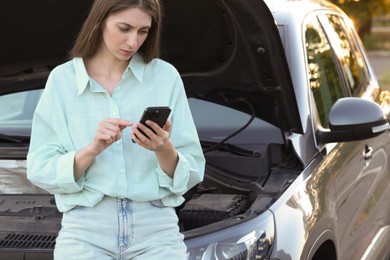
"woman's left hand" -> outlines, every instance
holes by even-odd
[[[153,131],[145,125],[141,123],[136,124],[132,129],[133,129],[131,136],[134,142],[147,149],[155,152],[162,151],[170,147],[171,143],[169,138],[171,125],[171,121],[168,120],[162,129],[158,124],[148,119],[145,123],[154,130]],[[141,129],[147,136],[143,135],[140,131]]]
[[[147,149],[155,152],[158,161],[160,166],[163,170],[168,176],[173,177],[175,169],[179,159],[178,154],[173,144],[170,139],[170,133],[171,123],[168,119],[167,121],[163,128],[162,128],[157,124],[147,119],[146,124],[152,128],[154,132],[146,126],[139,122],[136,126],[133,126],[133,131],[131,134],[132,139],[138,144],[143,147]],[[140,131],[141,129],[147,136],[143,135]]]

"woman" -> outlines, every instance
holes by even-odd
[[[93,5],[70,54],[72,59],[54,69],[49,76],[45,89],[34,115],[30,148],[28,156],[28,178],[36,185],[54,194],[58,208],[63,213],[62,226],[56,241],[54,259],[186,259],[186,249],[174,209],[184,201],[183,194],[202,180],[205,162],[180,76],[174,67],[158,58],[161,23],[161,7],[158,0],[96,0]],[[172,111],[169,119],[163,128],[149,120],[145,122],[151,129],[138,122],[144,109],[150,106],[169,106]],[[148,136],[142,135],[141,130]]]

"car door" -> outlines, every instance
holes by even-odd
[[[334,185],[331,195],[335,221],[336,243],[340,259],[357,259],[361,257],[375,235],[379,233],[381,228],[389,218],[389,207],[387,202],[389,182],[389,169],[388,155],[390,146],[388,132],[372,139],[345,143],[319,145],[319,149],[326,155],[322,167],[333,175]],[[369,73],[364,69],[365,63],[362,54],[351,45],[351,40],[342,17],[335,14],[323,14],[312,15],[306,24],[306,44],[311,95],[313,103],[312,107],[316,115],[314,119],[316,128],[326,129],[330,128],[328,115],[331,107],[337,99],[347,96],[356,96],[375,100],[373,92],[368,92],[369,80]]]

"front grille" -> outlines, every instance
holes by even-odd
[[[34,249],[54,249],[55,243],[56,235],[31,234],[21,233],[8,233],[4,238],[0,239],[0,248],[13,248]]]

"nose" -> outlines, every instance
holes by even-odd
[[[127,35],[126,43],[129,47],[134,48],[136,48],[138,44],[138,34],[135,32],[131,32],[133,33],[129,33],[128,37]]]

